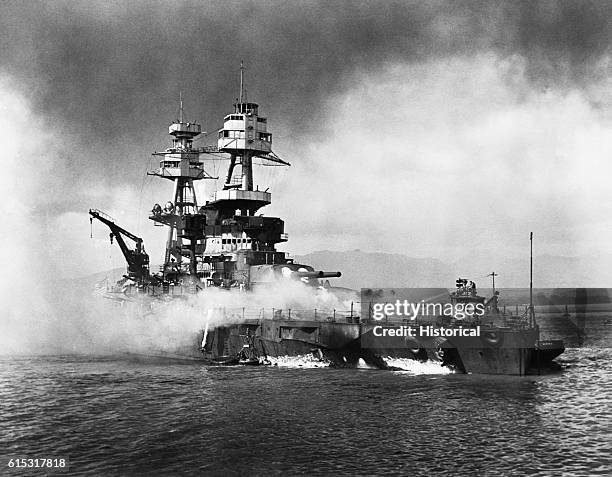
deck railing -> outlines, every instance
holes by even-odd
[[[476,319],[457,319],[449,316],[419,315],[414,318],[401,316],[392,318],[385,316],[380,320],[374,320],[371,302],[365,303],[362,309],[361,301],[351,301],[346,309],[334,308],[292,308],[256,307],[214,308],[215,311],[230,319],[249,320],[271,319],[276,320],[311,320],[348,323],[373,322],[384,324],[397,324],[414,326],[444,322],[451,326],[456,326],[460,325],[469,326],[493,324],[499,326],[514,328],[526,328],[530,325],[529,305],[501,306],[496,313],[488,311],[483,317]],[[191,285],[171,285],[165,284],[155,286],[151,285],[139,288],[132,286],[122,288],[115,286],[107,287],[107,291],[117,295],[130,297],[143,296],[160,297],[164,296],[179,297],[187,297],[195,294],[204,288]]]

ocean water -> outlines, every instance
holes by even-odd
[[[464,475],[468,476],[527,475],[612,475],[612,350],[603,348],[570,348],[559,360],[564,370],[548,376],[508,377],[461,375],[446,372],[433,363],[407,365],[407,371],[326,368],[293,360],[280,360],[277,367],[208,367],[203,365],[140,362],[120,357],[85,357],[81,356],[0,358],[0,475],[46,475],[39,469],[8,469],[8,458],[69,457],[71,475]]]

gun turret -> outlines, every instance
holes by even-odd
[[[342,272],[330,272],[314,270],[310,266],[291,263],[283,264],[269,264],[255,265],[250,267],[250,280],[252,285],[258,285],[274,283],[285,280],[295,280],[314,285],[318,285],[318,279],[333,278],[340,277]]]

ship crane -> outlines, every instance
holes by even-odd
[[[134,235],[121,227],[109,216],[103,212],[97,209],[89,209],[90,219],[91,224],[94,218],[108,226],[111,231],[110,236],[111,244],[115,238],[127,263],[128,278],[140,282],[149,277],[149,255],[144,251],[143,239]],[[134,241],[135,245],[134,249],[129,248],[124,239],[124,237]]]

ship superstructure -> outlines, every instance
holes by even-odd
[[[209,147],[205,151],[229,154],[229,165],[223,189],[216,191],[211,199],[199,211],[206,219],[205,236],[206,246],[201,258],[200,278],[207,283],[215,286],[250,288],[251,284],[266,279],[266,274],[274,274],[275,266],[282,265],[292,272],[297,270],[284,253],[276,250],[276,245],[287,240],[284,230],[284,222],[279,218],[256,215],[260,209],[271,203],[271,192],[254,188],[253,161],[257,158],[265,162],[281,165],[290,165],[272,152],[272,135],[267,129],[267,119],[259,114],[259,107],[257,103],[247,101],[244,92],[244,69],[241,65],[240,95],[232,113],[225,116],[223,126],[218,132],[217,149]]]
[[[271,203],[271,193],[254,185],[254,160],[278,166],[290,166],[272,151],[272,135],[268,130],[266,117],[260,115],[258,103],[247,101],[244,85],[244,66],[240,67],[240,94],[231,113],[224,117],[223,127],[218,130],[217,145],[196,148],[193,141],[203,132],[198,122],[184,120],[182,96],[180,100],[179,116],[168,128],[173,141],[170,148],[152,154],[161,158],[157,169],[147,173],[173,182],[173,196],[162,206],[157,202],[153,207],[149,218],[157,224],[168,228],[164,259],[159,273],[149,273],[147,256],[146,269],[139,273],[130,272],[125,278],[130,281],[121,285],[121,293],[144,292],[151,295],[180,292],[194,292],[210,286],[245,289],[289,279],[299,280],[317,286],[321,278],[338,277],[341,273],[316,271],[310,266],[294,263],[285,253],[276,249],[277,244],[287,241],[283,219],[265,216],[259,210]],[[217,191],[203,204],[198,202],[193,182],[206,179],[217,179],[204,170],[207,159],[221,154],[229,156],[229,165],[222,189]],[[106,224],[117,237],[122,238],[113,228],[120,228],[101,211],[92,208],[90,215]],[[122,245],[122,251],[129,265],[143,247],[140,238],[134,251]]]

